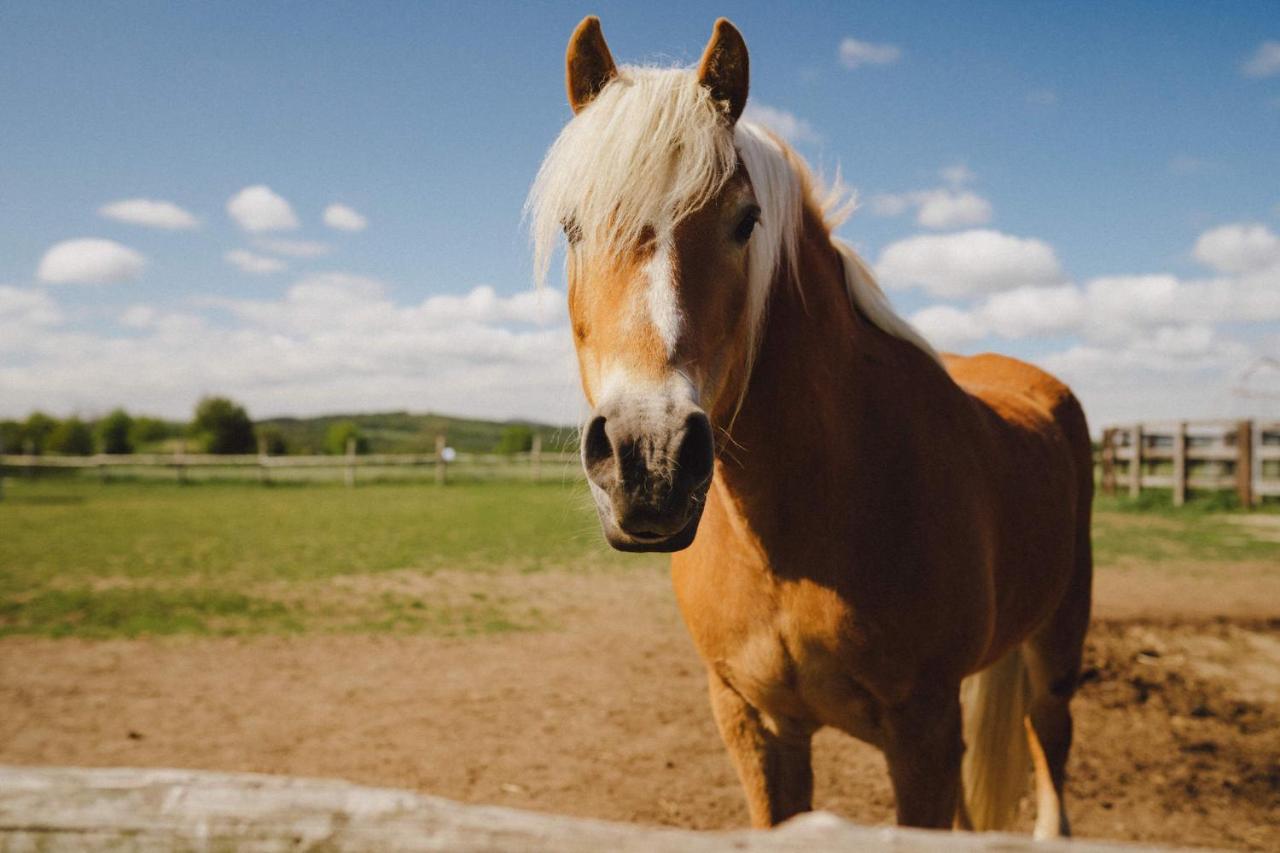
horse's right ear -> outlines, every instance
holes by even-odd
[[[569,103],[576,114],[586,107],[617,74],[617,69],[602,33],[599,18],[589,15],[581,21],[571,36],[566,53],[566,83]]]

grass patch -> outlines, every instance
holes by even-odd
[[[31,595],[10,596],[0,601],[0,635],[31,634],[55,637],[77,636],[87,638],[130,637],[189,633],[204,634],[232,634],[271,627],[277,630],[296,630],[300,627],[283,604],[235,592],[207,589],[162,590],[150,588],[106,588],[77,587],[72,589],[46,589]]]
[[[101,637],[176,634],[238,634],[319,631],[421,632],[462,636],[541,627],[547,622],[521,602],[442,595],[371,592],[333,594],[331,582],[405,572],[426,578],[443,569],[475,575],[478,589],[483,575],[635,569],[663,564],[662,558],[618,554],[605,545],[581,484],[376,484],[353,489],[319,483],[281,488],[242,483],[98,483],[81,480],[9,478],[0,505],[0,634]]]
[[[1207,572],[1215,565],[1227,562],[1280,560],[1280,543],[1245,524],[1245,519],[1275,516],[1277,506],[1269,504],[1251,514],[1240,510],[1234,494],[1214,493],[1195,496],[1182,507],[1173,507],[1169,492],[1145,491],[1137,498],[1099,495],[1095,501],[1093,532],[1095,560],[1101,566],[1137,561],[1159,563],[1204,563]]]
[[[0,508],[0,635],[131,637],[144,635],[381,632],[468,636],[550,627],[554,620],[537,609],[561,582],[546,572],[653,571],[666,565],[665,555],[622,555],[606,547],[581,483],[395,484],[368,485],[353,489],[321,484],[274,487],[245,483],[98,483],[86,480],[9,478]],[[1099,496],[1094,523],[1095,558],[1103,570],[1145,564],[1180,572],[1214,572],[1230,562],[1280,563],[1280,538],[1268,520],[1277,515],[1226,511],[1210,500],[1175,509],[1155,494],[1136,501]]]

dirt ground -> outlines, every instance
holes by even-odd
[[[370,784],[407,787],[464,801],[500,804],[582,816],[700,828],[738,827],[747,821],[740,792],[711,720],[699,663],[676,613],[665,574],[648,572],[569,575],[550,573],[492,581],[520,586],[549,618],[550,629],[459,640],[396,635],[86,642],[13,638],[0,641],[0,762],[23,764],[169,766],[336,777]],[[1068,787],[1076,834],[1089,837],[1280,850],[1280,574],[1274,566],[1233,565],[1229,573],[1115,569],[1100,576],[1085,686],[1076,702],[1077,738]],[[893,804],[880,754],[839,734],[823,732],[816,741],[817,806],[868,823],[890,822]],[[1030,825],[1030,803],[1024,801],[1023,828]]]

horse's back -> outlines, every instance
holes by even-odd
[[[973,356],[944,355],[944,363],[953,380],[985,407],[992,419],[1020,432],[1044,432],[1046,437],[1064,441],[1071,450],[1073,464],[1091,465],[1091,447],[1083,409],[1069,387],[1051,374],[1033,365],[1005,355],[986,353]]]

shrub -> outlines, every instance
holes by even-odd
[[[137,451],[146,450],[148,445],[153,445],[178,436],[182,435],[185,429],[183,425],[154,418],[141,416],[133,419],[133,424],[130,436],[132,445]]]
[[[39,455],[45,452],[50,437],[59,424],[55,419],[41,412],[37,411],[30,414],[23,426],[22,435],[23,452],[28,452]]]
[[[190,430],[192,435],[202,446],[205,452],[216,454],[247,454],[256,452],[256,440],[252,423],[245,409],[231,400],[223,397],[205,397],[198,403]]]
[[[496,449],[497,453],[512,454],[532,450],[533,432],[531,428],[525,425],[517,424],[507,425],[503,431]]]
[[[260,449],[269,455],[274,456],[286,455],[290,452],[287,440],[282,430],[277,427],[270,426],[258,429]]]
[[[134,450],[133,432],[134,426],[134,420],[122,409],[117,409],[111,412],[98,423],[97,427],[99,444],[103,453],[110,454],[131,454]]]
[[[73,416],[59,423],[50,434],[47,443],[47,449],[52,452],[67,455],[87,456],[94,454],[94,441],[92,431],[88,425],[77,417]]]
[[[339,421],[330,425],[326,432],[325,446],[327,453],[341,455],[347,453],[347,444],[349,439],[355,439],[355,451],[360,454],[369,453],[369,439],[362,434],[357,424],[351,421]]]

